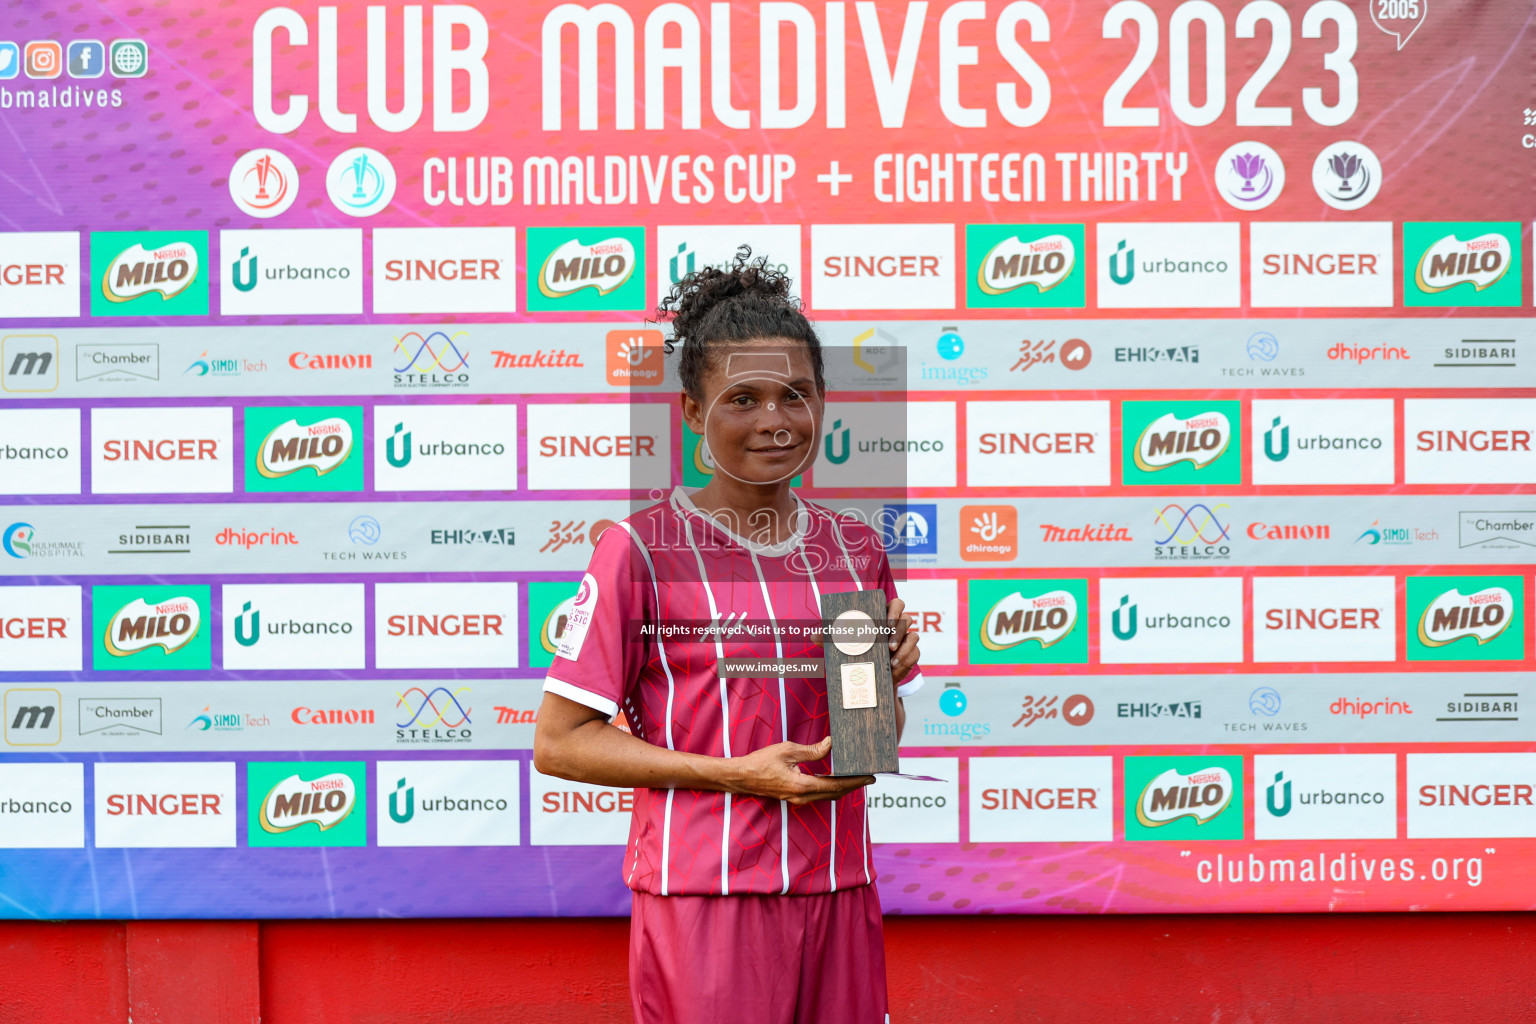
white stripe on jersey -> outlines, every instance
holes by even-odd
[[[668,787],[665,807],[662,838],[661,895],[669,895],[670,841],[671,821],[675,791],[675,787]],[[672,721],[675,692],[675,685],[662,640],[658,634],[656,641],[660,658],[668,682],[665,729],[666,745],[668,750],[675,750]],[[654,564],[647,547],[627,521],[621,521],[618,525],[624,528],[643,557],[648,569],[658,614],[662,610]],[[630,882],[638,862],[640,843],[636,843],[635,855],[630,874]]]
[[[776,658],[783,660],[782,640],[777,631],[776,615],[762,569],[756,553],[748,551],[758,578],[767,609],[770,626],[773,631]],[[779,809],[781,828],[781,867],[783,883],[782,893],[788,894],[790,883],[787,853],[788,841],[788,811],[785,801],[779,800]],[[788,742],[786,681],[784,674],[779,674],[779,704],[782,741]]]
[[[721,629],[714,630],[722,723],[721,729],[724,758],[731,757],[727,680],[719,674],[719,664],[723,659],[723,642]],[[708,603],[712,623],[719,624],[719,610],[713,595],[703,560],[692,531],[691,517],[680,511],[690,547],[695,555],[700,581]],[[725,793],[721,848],[721,895],[729,895],[728,868],[732,794]]]

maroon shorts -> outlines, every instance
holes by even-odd
[[[882,917],[874,884],[820,895],[664,896],[634,893],[628,968],[636,1024],[884,1024],[888,1019]]]

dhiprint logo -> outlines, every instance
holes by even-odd
[[[1087,608],[1086,580],[1046,580],[1020,586],[1012,581],[971,580],[968,593],[972,619],[970,661],[975,664],[1033,663],[1038,664],[1082,664],[1087,662],[1086,631],[1078,627],[1082,609]]]
[[[357,669],[364,667],[364,600],[362,584],[307,584],[303,585],[226,584],[221,588],[224,614],[223,665],[230,669]]]
[[[704,268],[724,268],[734,264],[740,245],[750,247],[753,261],[766,256],[769,270],[787,275],[795,287],[802,280],[801,229],[799,225],[699,225],[695,226],[660,226],[657,230],[657,249],[658,267],[656,300],[664,299],[675,284],[688,274]]]
[[[1175,486],[1183,484],[1238,484],[1242,481],[1239,431],[1240,403],[1235,401],[1216,401],[1195,405],[1169,406],[1163,402],[1122,402],[1123,472],[1126,486],[1150,485]]]
[[[1241,285],[1240,226],[1236,223],[1099,223],[1096,228],[1098,275],[1098,305],[1103,308],[1210,308],[1239,306]]]
[[[224,315],[286,315],[357,314],[362,312],[362,229],[230,230],[220,232],[220,247],[225,259],[220,311]]]
[[[1383,170],[1379,159],[1369,147],[1354,141],[1343,141],[1331,144],[1319,152],[1312,169],[1312,180],[1318,197],[1330,207],[1345,211],[1359,209],[1370,203],[1379,192],[1383,179]]]
[[[1521,225],[1517,222],[1469,222],[1423,223],[1408,222],[1403,225],[1404,271],[1404,303],[1408,306],[1459,306],[1518,307],[1522,304]]]
[[[375,486],[379,491],[511,491],[517,488],[517,414],[513,404],[433,406],[374,406]]]
[[[573,234],[570,228],[534,228],[527,229],[529,280],[527,303],[529,311],[544,312],[567,310],[639,310],[645,307],[644,227],[590,227]]]
[[[393,384],[396,389],[435,389],[468,387],[470,382],[467,342],[467,332],[459,331],[451,334],[438,330],[425,335],[412,331],[394,339]]]
[[[326,175],[326,187],[331,202],[341,212],[352,217],[367,217],[381,211],[391,203],[396,187],[396,173],[388,158],[376,150],[365,147],[355,147],[338,154],[330,165]]]
[[[1254,484],[1392,484],[1395,478],[1394,451],[1395,426],[1392,399],[1313,400],[1282,400],[1254,399],[1251,408],[1255,430],[1250,452]]]
[[[1227,504],[1208,505],[1196,502],[1188,507],[1175,503],[1164,506],[1155,513],[1154,558],[1160,561],[1202,561],[1227,560],[1230,556],[1230,520],[1224,522],[1219,515],[1231,509]]]
[[[402,744],[464,744],[472,741],[470,707],[466,704],[471,688],[462,686],[452,690],[440,685],[428,690],[416,685],[396,694],[396,742]]]
[[[1085,304],[1085,276],[1079,267],[1084,249],[1084,225],[967,225],[966,246],[968,261],[967,308],[1082,308]]]
[[[251,847],[309,847],[324,846],[357,847],[366,846],[366,815],[353,813],[366,799],[366,765],[362,762],[248,762],[246,787],[249,817],[246,840]]]
[[[297,169],[290,158],[278,151],[266,148],[256,148],[238,157],[229,176],[228,185],[232,201],[244,214],[261,219],[276,217],[289,209],[297,197],[299,181]]]
[[[1237,143],[1227,149],[1218,160],[1214,174],[1217,191],[1228,204],[1241,210],[1258,210],[1269,206],[1278,199],[1284,187],[1286,175],[1284,164],[1274,149],[1262,143],[1246,141]]]
[[[90,239],[92,272],[100,284],[92,293],[91,312],[93,316],[203,316],[209,314],[207,276],[203,271],[208,259],[208,233],[191,231],[175,233],[93,232]]]
[[[21,393],[49,392],[57,389],[59,375],[58,360],[59,350],[57,338],[50,335],[6,335],[0,342],[0,385],[6,392]]]
[[[1159,578],[1122,579],[1104,578],[1099,582],[1099,623],[1100,661],[1107,664],[1237,663],[1243,661],[1243,590],[1241,578],[1218,577],[1181,579]]]
[[[1241,755],[1208,755],[1200,758],[1128,757],[1124,759],[1126,816],[1124,837],[1128,840],[1153,840],[1176,841],[1244,838],[1242,809],[1243,771]]]
[[[248,406],[245,410],[245,440],[247,460],[245,487],[247,492],[362,491],[362,459],[355,456],[356,440],[362,436],[362,411],[360,407],[286,407]]]
[[[180,585],[176,586],[97,586],[92,588],[93,627],[95,632],[93,666],[98,671],[205,671],[211,668],[211,641],[204,627],[210,608],[210,588],[206,585]]]
[[[519,844],[520,792],[520,763],[512,760],[465,760],[435,761],[378,761],[377,772],[381,790],[388,790],[388,799],[379,799],[377,817],[378,843],[381,847],[404,846],[514,846]]]
[[[62,697],[55,688],[7,688],[3,701],[5,742],[11,746],[53,746],[62,742]]]
[[[1408,660],[1516,660],[1524,658],[1524,580],[1518,576],[1495,577],[1409,577],[1408,598],[1410,634]]]

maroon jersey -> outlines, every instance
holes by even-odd
[[[821,593],[876,587],[895,599],[895,585],[878,534],[867,526],[795,497],[799,510],[794,535],[779,545],[754,544],[696,508],[680,487],[671,498],[630,517],[600,537],[544,689],[612,716],[622,709],[634,734],[660,747],[719,757],[739,756],[784,740],[813,745],[828,736],[826,682],[821,676],[722,677],[721,659],[818,657],[823,653],[813,638],[761,626],[818,623]],[[658,895],[812,894],[868,884],[872,879],[864,791],[799,807],[772,799],[684,789],[637,789],[624,872],[630,889]],[[721,622],[755,628],[702,634],[694,627],[668,636],[667,624]],[[916,669],[897,691],[904,696],[923,685]],[[811,773],[825,773],[825,763],[804,766]]]

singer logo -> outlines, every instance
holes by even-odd
[[[658,330],[615,330],[607,332],[607,382],[615,386],[653,386],[661,384],[663,375],[663,333]]]
[[[247,764],[247,787],[250,821],[246,839],[251,846],[362,846],[366,844],[366,822],[364,814],[353,814],[365,800],[365,766],[362,762],[252,763]]]
[[[1078,628],[1082,610],[1087,608],[1087,586],[1084,580],[1047,580],[1021,586],[1016,582],[1003,580],[971,580],[968,601],[972,616],[970,657],[973,663],[990,664],[1028,663],[1047,664],[1081,664],[1087,661],[1086,631]]]

